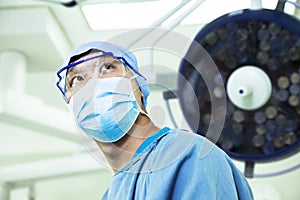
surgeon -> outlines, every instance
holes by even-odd
[[[146,79],[139,71],[136,59],[132,53],[117,45],[106,42],[97,41],[84,44],[73,50],[67,58],[61,69],[57,72],[58,78],[57,86],[61,92],[65,101],[73,114],[76,125],[78,129],[96,141],[99,147],[104,154],[114,173],[111,184],[103,196],[102,200],[163,200],[167,199],[174,200],[191,200],[195,199],[204,200],[249,200],[253,199],[251,190],[244,176],[235,166],[229,157],[222,150],[205,138],[197,134],[182,130],[174,129],[167,127],[157,127],[151,120],[147,112],[147,98],[150,92]]]

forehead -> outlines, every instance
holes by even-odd
[[[81,53],[78,53],[72,56],[70,59],[68,64],[73,63],[76,61],[77,61],[88,55],[93,54],[100,53],[104,53],[106,52],[98,49],[90,49]]]

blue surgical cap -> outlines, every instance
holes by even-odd
[[[72,51],[64,62],[60,70],[57,72],[58,80],[56,84],[62,93],[65,100],[66,100],[65,91],[66,93],[66,84],[65,86],[66,79],[67,69],[71,67],[70,62],[73,57],[83,54],[91,50],[98,50],[106,52],[113,54],[113,56],[121,60],[128,69],[135,75],[137,75],[136,80],[138,84],[143,95],[144,95],[143,100],[143,101],[145,108],[147,104],[147,99],[149,95],[150,91],[149,85],[147,84],[146,80],[139,72],[136,57],[129,51],[122,47],[108,42],[99,41],[95,41],[93,42],[85,43]]]

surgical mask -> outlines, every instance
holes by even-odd
[[[121,139],[129,130],[133,125],[137,118],[140,112],[144,113],[136,101],[131,83],[131,79],[123,77],[111,77],[113,78],[92,79],[82,88],[71,97],[69,107],[72,112],[77,126],[90,136],[99,141],[107,143],[110,142],[115,142]]]

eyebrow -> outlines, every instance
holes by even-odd
[[[68,69],[66,74],[66,78],[67,78],[76,72],[74,72],[74,67],[72,67]]]
[[[67,74],[73,72],[74,71],[74,67],[72,67],[67,70]]]
[[[117,63],[118,64],[122,64],[125,68],[125,64],[118,59],[117,58],[113,58],[112,63],[112,64]]]

